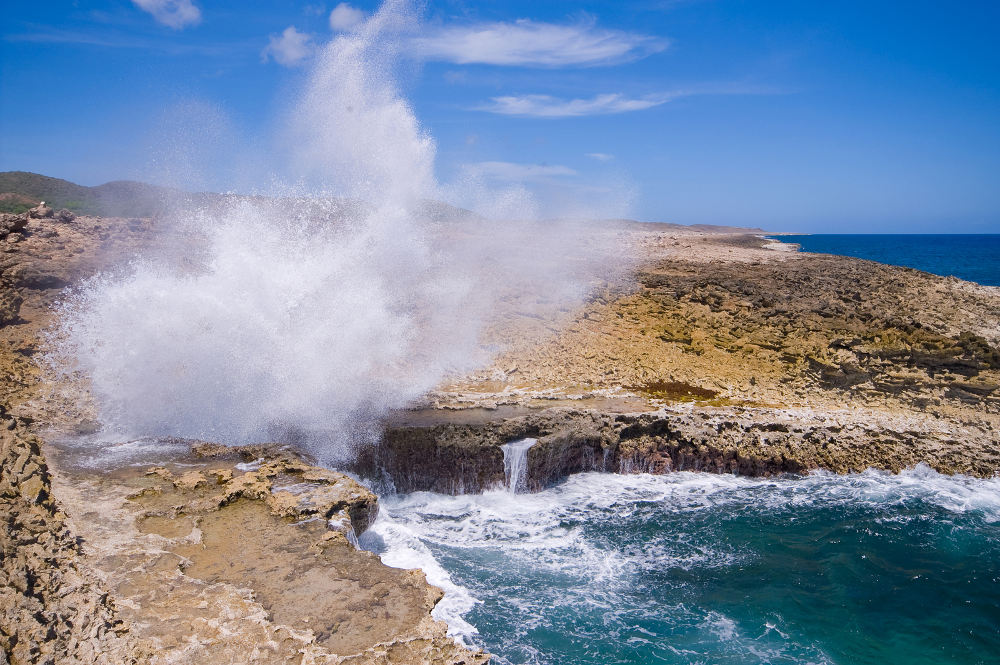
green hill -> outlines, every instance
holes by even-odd
[[[162,209],[167,198],[176,199],[178,194],[185,195],[177,190],[131,181],[116,181],[93,187],[82,186],[65,180],[28,172],[13,171],[0,173],[0,212],[22,212],[42,201],[56,210],[66,208],[80,214],[112,216],[132,216],[137,217],[150,216]]]

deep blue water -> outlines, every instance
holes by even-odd
[[[378,522],[366,539],[390,566],[423,567],[431,582],[443,587],[447,596],[435,612],[470,642],[492,651],[498,663],[579,664],[586,665],[667,663],[723,665],[817,663],[892,665],[967,665],[1000,663],[1000,481],[946,476],[921,468],[896,475],[874,472],[841,476],[819,472],[804,478],[756,479],[684,472],[662,476],[583,473],[538,494],[514,495],[501,492],[456,497],[423,493],[384,498]]]
[[[778,240],[800,244],[803,251],[850,256],[888,264],[909,267],[944,276],[952,276],[986,285],[1000,286],[1000,234],[892,234],[816,234],[771,236]]]

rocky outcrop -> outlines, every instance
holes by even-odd
[[[37,206],[31,209],[28,213],[31,218],[40,219],[50,218],[53,217],[54,213],[53,209],[45,204],[44,200]]]
[[[1000,289],[856,259],[761,250],[751,246],[755,237],[702,240],[710,250],[728,252],[704,262],[694,252],[646,263],[638,276],[638,290],[623,297],[593,300],[556,330],[540,339],[506,335],[507,349],[490,368],[449,385],[437,404],[520,404],[538,394],[547,398],[622,390],[663,402],[693,401],[713,406],[741,404],[838,409],[846,405],[882,408],[890,412],[935,412],[957,420],[1000,415]],[[658,386],[686,386],[686,390],[660,390]]]
[[[933,417],[891,416],[874,411],[815,412],[757,408],[678,408],[638,414],[614,414],[566,408],[553,408],[533,414],[465,424],[449,423],[389,427],[380,445],[358,470],[373,476],[388,474],[397,492],[428,490],[447,493],[478,492],[505,484],[502,444],[525,436],[539,439],[527,452],[527,489],[538,490],[576,472],[597,470],[622,473],[692,471],[762,476],[826,469],[842,473],[874,468],[897,472],[922,462],[940,471],[990,477],[1000,469],[1000,446],[995,443],[999,433],[988,424],[943,422]]]
[[[107,665],[148,662],[148,652],[118,613],[106,587],[83,565],[79,542],[70,530],[52,495],[51,478],[37,439],[26,433],[18,422],[0,411],[0,512],[5,522],[0,538],[0,648],[12,665],[71,663],[98,663]]]
[[[23,231],[28,222],[28,214],[11,214],[5,213],[0,215],[0,239],[6,238],[10,233],[19,233]]]
[[[193,469],[176,476],[163,466],[152,467],[145,474],[170,481],[172,491],[197,490],[198,500],[194,508],[197,512],[216,510],[241,499],[263,502],[274,516],[296,520],[322,519],[335,524],[350,539],[354,539],[372,524],[378,512],[377,498],[373,493],[343,474],[307,464],[286,447],[273,445],[230,447],[213,444],[199,443],[192,446],[192,452],[198,458],[225,461],[243,460],[243,465],[229,466],[206,465],[205,469]],[[171,503],[171,516],[180,509]],[[162,493],[161,489],[155,489],[152,494]],[[190,506],[185,512],[192,514]]]
[[[54,394],[35,359],[61,289],[107,265],[106,257],[129,256],[150,240],[151,220],[81,217],[68,224],[49,216],[15,215],[0,218],[8,240],[0,244],[0,513],[5,521],[0,554],[0,663],[138,663],[163,664],[238,663],[387,665],[391,663],[485,663],[487,655],[459,646],[429,614],[442,596],[419,572],[388,568],[373,554],[359,550],[350,542],[368,526],[378,510],[374,495],[346,476],[312,466],[286,448],[263,446],[236,450],[209,444],[196,445],[176,466],[171,463],[93,467],[78,448],[63,449],[34,437],[28,430],[93,432],[92,414],[73,386]],[[8,242],[13,232],[23,237],[16,245]]]
[[[489,660],[486,654],[464,648],[446,635],[446,626],[429,615],[443,594],[427,583],[422,573],[385,567],[375,554],[356,548],[356,539],[378,514],[375,495],[344,474],[308,465],[287,446],[261,445],[238,448],[165,439],[172,452],[163,465],[130,465],[107,476],[75,468],[72,446],[58,454],[55,490],[66,509],[73,532],[84,540],[84,559],[93,570],[100,571],[123,616],[153,649],[152,664],[211,663],[407,665],[421,663],[479,665]]]

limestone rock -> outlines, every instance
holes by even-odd
[[[9,234],[23,231],[29,219],[27,214],[9,214],[5,213],[0,215],[0,238],[5,237]]]
[[[0,429],[0,514],[4,515],[5,527],[0,533],[0,648],[11,665],[34,663],[93,663],[102,665],[147,663],[149,654],[130,633],[129,627],[118,615],[113,601],[98,579],[81,563],[78,541],[66,527],[65,518],[52,498],[50,475],[37,439],[27,434],[0,407],[0,417],[6,426]]]
[[[24,300],[22,296],[14,289],[5,289],[0,294],[0,326],[4,326],[17,321],[19,317],[20,308]]]
[[[29,210],[29,216],[32,218],[40,219],[53,217],[54,213],[53,209],[45,204],[44,200],[37,206]]]

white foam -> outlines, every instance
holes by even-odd
[[[260,468],[265,458],[257,458],[251,462],[245,463],[239,463],[235,465],[235,468],[241,471],[247,472],[256,471]]]
[[[379,537],[386,547],[380,554],[381,559],[386,565],[406,569],[419,569],[423,571],[429,583],[443,590],[445,596],[434,608],[431,616],[448,623],[448,634],[466,645],[470,645],[478,630],[462,618],[479,602],[467,589],[453,583],[450,576],[437,561],[418,535],[404,524],[385,517],[380,511],[380,516],[361,540],[362,546],[370,543],[373,535]]]
[[[598,520],[626,521],[637,511],[683,514],[722,508],[775,512],[839,506],[864,506],[887,513],[907,502],[918,501],[957,514],[975,511],[985,522],[1000,520],[1000,480],[941,475],[923,465],[897,474],[872,471],[844,476],[819,471],[802,478],[755,479],[726,475],[686,472],[663,475],[620,475],[593,473],[574,475],[559,485],[534,494],[512,494],[501,489],[478,495],[450,496],[424,492],[385,497],[374,530],[384,538],[388,549],[382,558],[388,565],[422,568],[446,590],[441,617],[450,622],[456,634],[469,638],[474,634],[463,616],[476,604],[472,592],[456,584],[435,559],[430,547],[494,551],[511,571],[521,566],[558,575],[570,584],[589,590],[585,597],[573,595],[567,602],[592,605],[612,614],[619,609],[614,590],[631,575],[675,569],[690,570],[732,565],[753,553],[738,552],[725,542],[690,544],[684,534],[631,543],[599,543],[584,532],[584,524]],[[697,619],[720,640],[738,642],[738,648],[761,658],[770,653],[754,646],[754,638],[740,634],[732,620],[717,613]],[[550,609],[526,597],[504,599],[519,606],[519,631],[528,631]],[[790,639],[773,621],[760,631]],[[816,662],[829,662],[821,654]]]

